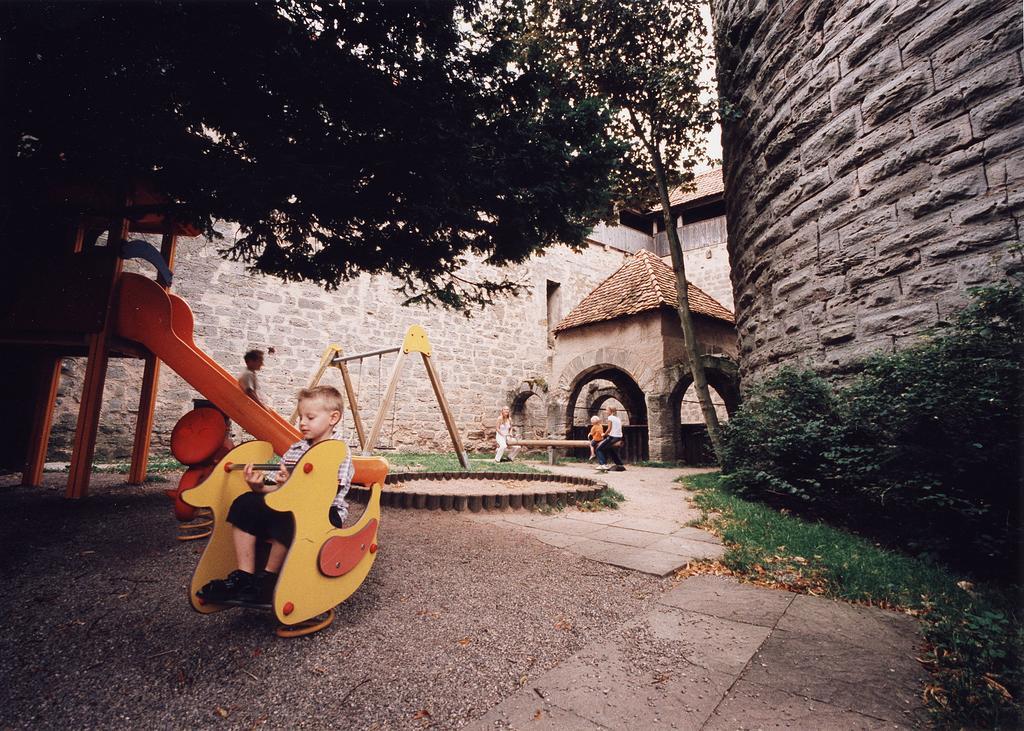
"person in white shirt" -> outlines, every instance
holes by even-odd
[[[508,406],[504,406],[501,410],[500,416],[496,426],[496,432],[495,439],[497,443],[497,447],[494,462],[500,463],[506,450],[508,450],[508,457],[510,461],[514,461],[516,455],[521,447],[514,445],[510,447],[509,443],[512,438],[512,421],[510,415],[510,410]]]
[[[257,377],[257,372],[263,367],[264,361],[264,354],[262,350],[250,350],[244,354],[244,359],[246,366],[246,370],[240,374],[237,380],[240,388],[251,398],[262,406],[265,406],[260,394]]]
[[[604,439],[599,443],[595,450],[599,464],[598,471],[626,471],[617,452],[617,445],[623,440],[622,421],[617,415],[617,406],[607,406],[607,413],[608,429]],[[606,465],[609,455],[614,464],[613,466]]]

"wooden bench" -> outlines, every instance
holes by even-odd
[[[556,465],[555,456],[555,449],[589,448],[590,444],[589,440],[543,439],[518,439],[510,438],[508,442],[510,447],[514,446],[525,447],[547,447],[548,461],[549,465]]]

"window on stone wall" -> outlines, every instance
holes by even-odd
[[[548,347],[554,348],[554,339],[553,328],[558,324],[562,317],[561,302],[560,283],[552,280],[547,280],[546,287],[547,315]]]

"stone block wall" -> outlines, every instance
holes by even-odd
[[[746,383],[784,364],[810,365],[825,373],[847,373],[869,352],[898,349],[964,305],[968,288],[999,280],[1007,269],[1019,266],[1020,223],[1024,207],[1024,87],[1022,83],[1022,8],[1019,0],[875,0],[866,3],[835,0],[718,0],[714,5],[720,94],[734,108],[723,124],[725,188],[741,365]]]
[[[732,286],[730,275],[729,255],[726,242],[684,251],[684,261],[688,280],[712,297],[729,310],[734,310]]]
[[[242,265],[221,259],[215,242],[197,238],[179,240],[173,291],[189,303],[196,319],[195,343],[229,372],[243,371],[242,353],[251,348],[274,349],[259,376],[266,401],[287,418],[294,406],[294,393],[308,383],[326,346],[338,342],[348,354],[399,345],[407,327],[415,322],[425,326],[434,349],[434,361],[468,449],[490,448],[498,410],[524,380],[550,378],[546,292],[548,281],[558,282],[564,308],[571,308],[623,263],[624,252],[597,244],[577,253],[559,246],[509,272],[511,278],[528,286],[522,295],[467,317],[459,314],[420,307],[402,307],[395,279],[364,275],[329,293],[312,284],[287,283],[247,273]],[[451,446],[424,369],[418,357],[407,359],[398,388],[393,435],[389,413],[380,440],[403,449],[444,449]],[[142,373],[141,360],[111,360],[101,418],[96,460],[124,459],[130,454]],[[84,371],[83,359],[68,359],[64,364],[48,459],[55,461],[69,459]],[[199,394],[166,366],[161,368],[152,453],[167,453],[171,428]],[[390,375],[393,354],[382,358],[379,379],[377,358],[349,365],[357,382],[363,418],[368,430]],[[486,267],[476,262],[463,271],[468,279],[483,275]],[[332,368],[322,382],[341,387],[340,374]],[[226,225],[221,232],[230,239],[236,232]],[[348,413],[344,423],[356,444]],[[144,271],[146,266],[131,262],[128,268]]]

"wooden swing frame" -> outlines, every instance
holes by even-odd
[[[323,353],[317,370],[309,383],[309,389],[317,386],[328,368],[335,367],[340,371],[353,418],[362,456],[371,455],[382,428],[388,411],[396,396],[398,382],[406,357],[411,353],[419,353],[460,464],[465,469],[469,469],[469,462],[451,410],[444,393],[440,378],[432,363],[432,348],[425,329],[418,325],[412,325],[407,330],[402,342],[399,346],[344,356],[341,346],[334,344],[329,345]],[[348,366],[348,362],[391,353],[397,353],[386,389],[368,436],[365,432],[356,393]],[[289,420],[294,424],[298,418],[297,406]]]

